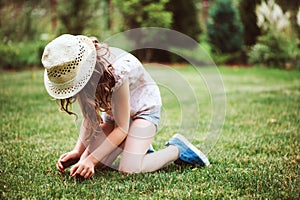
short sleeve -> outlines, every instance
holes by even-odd
[[[115,91],[120,88],[120,87],[125,81],[126,80],[128,79],[129,74],[129,70],[124,66],[117,66],[119,65],[118,63],[113,65],[112,73],[114,74],[116,83],[115,84],[114,89],[113,87],[113,91]]]
[[[136,65],[134,58],[131,54],[123,54],[123,55],[119,57],[116,61],[112,63],[112,67],[111,70],[115,78],[116,83],[113,89],[113,91],[115,91],[120,88],[121,85],[127,80],[132,79],[132,77],[135,77],[134,72],[138,65]]]

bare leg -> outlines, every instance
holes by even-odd
[[[152,141],[156,131],[155,125],[148,121],[143,119],[137,119],[132,122],[129,131],[129,133],[126,140],[120,163],[119,170],[128,173],[152,172],[162,168],[164,166],[170,162],[178,159],[179,152],[177,147],[171,145],[164,149],[150,154],[146,154],[147,150],[149,147]]]

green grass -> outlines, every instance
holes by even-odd
[[[212,148],[209,154],[209,158],[212,164],[207,168],[197,168],[186,166],[179,166],[172,164],[157,172],[152,173],[128,175],[111,170],[98,171],[92,179],[85,181],[71,178],[67,175],[62,175],[55,169],[55,164],[60,154],[70,150],[76,142],[77,130],[71,117],[58,112],[58,106],[47,94],[43,85],[43,72],[38,70],[17,72],[0,72],[0,102],[1,106],[0,115],[1,124],[0,169],[0,185],[1,199],[132,199],[254,199],[299,199],[300,189],[300,132],[299,128],[300,120],[300,72],[258,68],[231,68],[221,67],[220,69],[226,90],[226,120],[217,143]],[[154,142],[155,148],[161,148],[169,137],[177,131],[180,126],[179,104],[176,100],[176,94],[172,96],[166,88],[161,88],[167,115],[163,125]],[[201,120],[198,128],[200,132],[205,132],[209,124],[211,106],[204,84],[200,81],[199,85],[195,84],[195,92],[198,96]],[[176,68],[177,71],[185,76],[193,83],[197,77],[190,68]],[[192,141],[200,148],[203,141],[199,140]],[[164,68],[156,68],[156,73],[163,72]],[[192,104],[187,101],[187,105]]]

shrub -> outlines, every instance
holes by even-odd
[[[299,44],[299,38],[295,37],[296,34],[292,32],[291,24],[289,19],[290,13],[288,12],[284,13],[279,5],[275,4],[274,0],[270,0],[267,2],[263,2],[256,8],[256,12],[258,20],[257,23],[260,28],[264,31],[264,35],[260,36],[257,43],[253,46],[248,54],[249,62],[253,64],[264,64],[270,66],[282,68],[295,68],[300,69],[300,65],[297,61],[300,59]]]
[[[300,60],[300,53],[298,47],[299,43],[299,39],[295,38],[291,38],[279,33],[271,32],[259,37],[257,44],[253,46],[248,54],[249,59],[249,63],[254,64],[264,64],[270,66],[282,68],[293,68],[300,69],[299,58]]]
[[[125,1],[121,0],[113,0],[114,3],[124,17],[124,25],[126,29],[138,28],[143,27],[162,27],[169,28],[172,22],[172,15],[170,11],[166,11],[165,7],[168,0],[151,0],[146,1],[138,0],[129,0]]]
[[[61,25],[59,32],[63,33],[66,32],[77,35],[78,34],[82,34],[86,28],[90,26],[92,20],[98,20],[96,17],[97,10],[100,4],[100,1],[90,0],[89,1],[85,0],[71,0],[73,1],[65,0],[59,0],[57,4],[57,13],[58,19],[62,22]]]
[[[126,0],[128,1],[120,0],[113,0],[114,5],[116,6],[123,17],[123,25],[125,29],[130,29],[144,27],[159,27],[170,28],[172,23],[172,13],[166,10],[166,5],[169,0]],[[157,38],[162,41],[165,40],[165,36],[161,34],[158,38],[152,31],[150,36],[149,32],[141,30],[136,30],[134,34],[129,36],[132,42],[135,42],[137,46],[146,46],[150,42],[154,41],[158,41]],[[147,62],[152,61],[152,58],[158,61],[157,57],[163,58],[169,55],[166,52],[153,49],[141,49],[133,52],[138,58],[143,60]],[[139,31],[139,34],[135,34]],[[163,54],[165,56],[159,56]],[[147,37],[144,36],[147,35]]]
[[[239,51],[242,47],[243,43],[243,28],[238,15],[237,9],[233,5],[232,0],[217,0],[215,4],[211,8],[209,12],[209,18],[207,22],[207,27],[208,39],[211,44],[216,51],[220,51],[222,53],[230,53]]]
[[[0,68],[5,69],[9,69],[18,70],[27,67],[39,66],[41,63],[40,61],[43,49],[45,45],[45,42],[41,41],[37,42],[28,42],[14,43],[10,42],[5,44],[0,45]]]

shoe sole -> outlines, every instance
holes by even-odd
[[[210,164],[209,160],[208,159],[204,153],[203,153],[199,150],[192,144],[182,135],[178,134],[174,135],[174,137],[178,138],[180,140],[187,146],[195,153],[198,155],[196,156],[199,156],[203,162],[204,162],[205,166],[209,166]]]

